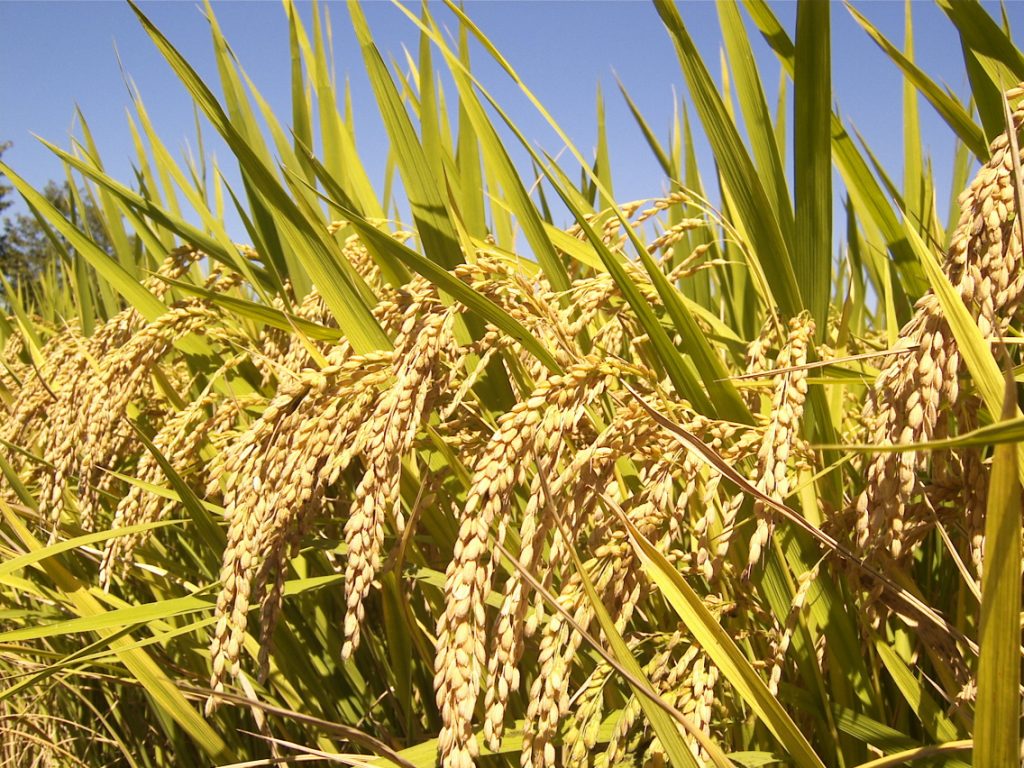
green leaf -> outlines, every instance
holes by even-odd
[[[895,211],[848,134],[839,115],[833,112],[831,120],[832,158],[863,221],[873,225],[882,234],[905,283],[899,290],[901,297],[904,292],[916,298],[926,289],[927,285],[903,232]],[[776,53],[784,69],[792,77],[795,71],[795,46],[765,0],[744,0],[745,6],[767,42]],[[909,310],[909,303],[904,299],[902,303]]]
[[[0,576],[6,575],[64,552],[70,551],[89,546],[122,536],[148,531],[167,526],[181,524],[182,520],[166,520],[154,522],[145,523],[92,533],[57,542],[42,548],[35,549],[23,555],[9,559],[0,564]]]
[[[215,598],[210,597],[189,596],[161,600],[74,618],[43,625],[26,627],[0,633],[0,642],[9,643],[111,629],[123,629],[200,611],[212,611],[215,605]],[[128,533],[123,528],[121,533]]]
[[[559,519],[564,541],[594,613],[618,663],[639,683],[629,682],[630,686],[674,767],[699,768],[699,764],[683,740],[675,722],[666,712],[651,701],[651,696],[657,697],[657,693],[644,674],[643,670],[616,627],[614,621],[596,590],[572,542],[571,534]],[[723,755],[718,760],[712,751],[712,758],[715,764],[728,766],[729,762]],[[551,505],[545,480],[544,493]]]
[[[974,736],[976,744],[975,759],[979,765],[1015,765],[1020,758],[1021,680],[1020,640],[1021,578],[1022,557],[1021,486],[1022,446],[1004,444],[996,447],[994,452],[987,501],[980,615],[978,684]],[[1016,127],[1005,97],[1002,103],[1013,165],[1015,205],[1018,212],[1022,203],[1022,178]],[[1005,374],[1001,420],[1005,422],[1019,416],[1016,382],[1008,370]],[[1010,226],[1018,230],[1010,234],[1024,234],[1019,214]]]
[[[1013,765],[1019,760],[1021,704],[1020,692],[1021,526],[1021,485],[1015,466],[1015,447],[1011,444],[1001,444],[994,450],[985,523],[985,536],[980,621],[978,683],[974,726],[976,765]],[[1008,375],[1002,419],[1012,419],[1016,410],[1016,384]]]
[[[179,280],[163,278],[165,282],[184,292],[204,298],[214,304],[223,308],[236,315],[253,321],[261,325],[288,331],[297,331],[314,340],[336,342],[343,338],[343,334],[339,329],[322,325],[266,305],[222,293]]]
[[[216,574],[216,566],[220,561],[220,557],[227,544],[227,536],[216,523],[190,486],[179,475],[168,460],[143,431],[133,422],[129,422],[137,437],[157,462],[171,486],[176,491],[194,526],[197,534],[196,543],[203,544],[208,553],[212,567],[212,573]]]
[[[122,267],[133,276],[139,277],[134,271],[136,266],[134,255],[125,230],[119,209],[110,194],[105,189],[99,189],[99,198],[103,212],[102,223],[113,246],[115,255]],[[76,109],[76,116],[82,128],[82,134],[94,163],[99,170],[103,170],[98,151],[87,122],[80,109]]]
[[[795,62],[795,118],[794,122],[795,232],[793,268],[801,277],[801,289],[805,303],[815,321],[818,341],[828,338],[828,314],[832,280],[832,179],[830,125],[831,111],[830,3],[813,0],[801,0],[797,7],[797,28]]]
[[[792,248],[794,227],[793,210],[781,155],[781,143],[777,140],[767,104],[765,92],[738,4],[730,1],[716,4],[737,96],[756,166],[766,186],[766,192],[778,219],[784,239]]]
[[[682,358],[656,316],[653,309],[617,257],[604,242],[569,195],[562,193],[562,187],[554,181],[553,174],[548,174],[549,179],[575,217],[578,224],[588,240],[597,252],[606,270],[610,274],[654,346],[658,360],[663,364],[677,392],[691,401],[698,410],[706,413],[711,410],[711,402],[690,369],[684,365]],[[675,290],[654,264],[652,271],[649,265],[654,263],[641,246],[639,250],[652,274],[656,273],[662,277],[661,281],[655,283],[656,288],[668,291],[670,296],[675,297]],[[682,302],[678,301],[672,306],[696,326]],[[695,337],[687,333],[684,341]],[[720,385],[716,391],[724,391]]]
[[[1001,100],[1002,92],[1024,80],[1024,56],[1008,36],[978,2],[955,2],[951,0],[938,0],[938,4],[950,19],[959,34],[973,94],[988,140],[992,140],[1005,130]]]
[[[418,140],[401,98],[373,41],[364,15],[358,2],[351,2],[348,7],[357,39],[361,47],[368,74],[403,182],[422,247],[427,257],[444,268],[451,269],[464,261],[457,237],[439,187],[441,180],[432,169],[440,167],[440,157],[430,162]],[[431,96],[431,109],[435,105]]]
[[[1024,416],[1015,416],[952,437],[938,440],[883,445],[867,444],[846,444],[823,446],[817,447],[857,452],[882,453],[914,451],[929,451],[959,449],[1020,442],[1024,442]]]
[[[601,192],[598,198],[598,207],[603,210],[615,206],[615,200],[612,183],[610,154],[608,144],[604,98],[599,84],[597,91],[596,103],[597,119],[597,149],[594,167],[594,174],[600,183]]]
[[[454,55],[445,47],[444,52],[451,67],[462,105],[485,156],[485,164],[495,175],[511,210],[517,218],[526,240],[554,290],[561,292],[570,289],[570,281],[564,265],[546,234],[543,221],[523,184],[521,179],[508,152],[472,89],[468,79],[459,67],[453,65]]]
[[[222,763],[234,760],[233,754],[219,734],[203,719],[159,665],[143,649],[131,647],[134,641],[128,635],[111,639],[111,648],[128,670],[141,685],[154,705],[182,728],[199,748],[215,761]],[[59,556],[43,559],[43,566],[60,590],[82,616],[99,616],[107,611],[60,562]],[[0,510],[7,522],[28,549],[33,552],[46,549],[35,538],[5,502],[0,497]],[[114,634],[109,630],[99,630],[100,634]]]
[[[731,635],[724,629],[699,596],[680,574],[620,510],[613,507],[618,513],[619,520],[626,529],[645,570],[674,609],[693,636],[744,701],[772,732],[793,760],[795,765],[807,768],[824,768],[824,765],[786,710],[751,665]]]
[[[969,751],[975,743],[971,740],[958,740],[940,744],[917,747],[859,764],[856,768],[892,768],[908,765],[914,762],[950,755],[960,752]],[[946,758],[943,762],[939,763],[947,768],[969,768],[969,764],[956,759]],[[985,765],[973,761],[972,765]]]
[[[648,335],[657,355],[677,390],[703,412],[711,412],[711,402],[659,323],[651,307],[621,264],[621,258],[604,243],[579,205],[578,198],[563,181],[554,162],[544,162],[512,121],[489,94],[481,88],[485,96],[542,170],[599,256],[605,268],[613,278]],[[481,112],[479,102],[472,90],[472,78],[435,30],[427,30],[442,51],[451,69],[464,104],[475,106]],[[550,116],[539,104],[511,68],[478,29],[457,9],[449,5],[528,95],[555,130],[564,135]],[[647,256],[645,249],[621,211],[616,208],[612,211],[620,221],[648,269],[660,293],[668,284],[663,275],[661,282],[649,267],[653,262]],[[686,344],[708,344],[701,334],[693,334],[684,326],[679,328]],[[687,315],[689,311],[681,301],[671,308]],[[570,151],[582,162],[582,157],[565,136]],[[716,392],[728,391],[729,387],[722,388],[719,384],[714,387]],[[592,176],[592,180],[601,188],[600,180]],[[530,204],[532,215],[537,216],[535,208]],[[705,367],[700,375],[709,375]],[[418,24],[422,23],[407,13]],[[487,128],[493,131],[488,121]]]
[[[299,206],[300,200],[294,200],[280,184],[272,172],[233,124],[208,87],[189,64],[133,2],[128,1],[147,32],[194,98],[207,117],[224,138],[256,188],[281,216],[282,233],[291,246],[296,248],[304,265],[356,351],[362,353],[390,347],[390,341],[372,315],[360,287],[362,280],[340,253],[337,245],[329,236],[323,222],[315,222]]]
[[[221,219],[209,210],[201,191],[191,185],[157,134],[147,116],[140,97],[135,93],[134,100],[144,129],[149,139],[155,163],[180,189],[188,202],[199,215],[207,232],[215,239],[217,245],[209,253],[246,277],[263,300],[268,301],[261,281],[254,272],[248,259],[243,256],[228,234]],[[97,170],[102,170],[97,164]]]
[[[851,735],[885,753],[919,746],[913,739],[901,732],[867,716],[848,709],[843,708],[838,710],[836,714],[836,721],[839,729],[844,733]]]
[[[623,84],[617,80],[619,89],[628,106],[644,137],[659,163],[666,176],[670,179],[674,179],[678,174],[678,168],[671,160]]]
[[[926,685],[900,657],[889,643],[880,639],[875,644],[876,652],[912,711],[916,714],[926,731],[935,739],[941,741],[952,741],[960,737],[956,726],[943,711],[927,691]]]
[[[679,60],[723,177],[736,208],[736,214],[748,233],[753,250],[752,257],[760,261],[773,295],[785,316],[797,315],[805,306],[788,247],[761,178],[745,149],[744,144],[722,98],[684,24],[674,3],[669,0],[655,0],[655,6],[674,42]]]
[[[847,3],[846,8],[858,23],[903,72],[907,82],[917,88],[950,127],[978,158],[985,160],[989,157],[988,142],[984,133],[968,112],[953,95],[945,91],[916,65],[910,57],[902,52],[895,46],[862,14],[852,5]],[[959,193],[960,187],[953,187]]]
[[[67,240],[75,250],[85,258],[96,271],[148,320],[154,320],[166,312],[167,308],[159,299],[147,290],[117,262],[101,249],[83,232],[72,224],[43,196],[0,160],[0,173],[8,178],[14,187],[36,211]]]
[[[463,225],[471,236],[481,238],[485,237],[487,233],[484,198],[484,184],[481,170],[480,147],[465,105],[460,95],[459,101],[457,146],[455,159],[460,183],[459,211]],[[464,27],[460,27],[459,38],[459,56],[463,66],[469,69],[469,52],[467,35]]]
[[[109,177],[81,158],[77,158],[47,141],[41,142],[59,157],[101,187],[108,190],[127,206],[180,236],[184,240],[230,268],[241,271],[240,267],[230,253],[224,249],[219,240],[185,221],[180,216],[164,210],[151,200],[137,193]],[[254,274],[260,275],[258,270],[253,270]]]
[[[489,299],[473,289],[436,263],[406,246],[370,224],[350,207],[351,201],[341,201],[329,198],[332,205],[341,210],[364,241],[368,249],[378,249],[403,263],[410,269],[428,279],[439,288],[462,303],[482,319],[493,324],[517,340],[551,371],[558,372],[562,369],[548,350],[518,321]],[[338,188],[328,191],[340,195],[345,194]]]

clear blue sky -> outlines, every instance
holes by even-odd
[[[94,0],[71,2],[0,2],[0,139],[15,142],[3,159],[37,186],[64,173],[58,161],[31,137],[33,132],[66,147],[76,104],[88,119],[108,171],[121,180],[131,181],[132,146],[124,111],[130,104],[114,48],[137,85],[163,140],[175,150],[195,141],[190,99],[125,3]],[[645,2],[520,2],[480,0],[466,3],[467,11],[513,64],[579,147],[590,152],[596,140],[595,93],[599,83],[604,90],[616,196],[623,200],[658,195],[666,184],[617,90],[613,72],[621,78],[656,131],[666,137],[672,120],[673,94],[686,89],[672,46],[652,5]],[[860,130],[896,179],[902,168],[901,81],[897,71],[840,4],[832,4],[834,96],[846,119]],[[213,8],[242,65],[281,116],[290,115],[288,39],[284,11],[279,2],[220,1]],[[330,2],[338,74],[352,79],[359,149],[378,189],[383,177],[387,147],[344,4]],[[941,11],[930,2],[913,5],[918,63],[932,76],[962,94],[967,86],[958,41]],[[199,4],[186,0],[142,3],[142,8],[212,86],[218,82],[207,26]],[[508,80],[477,51],[473,63],[487,86],[514,115],[528,136],[549,152],[557,153],[561,145]],[[364,6],[381,51],[401,58],[403,44],[415,53],[418,37],[416,29],[390,2],[367,2]],[[721,39],[713,2],[682,3],[681,14],[717,78]],[[925,151],[934,158],[940,184],[948,179],[953,141],[951,132],[921,100]],[[902,42],[904,5],[900,1],[854,3],[894,42]],[[777,89],[779,67],[757,33],[753,34],[757,56],[770,95]],[[795,3],[775,2],[776,12],[792,32],[795,18]],[[1012,1],[1006,8],[1015,30],[1024,22],[1024,5]],[[204,136],[223,162],[228,154],[209,131]],[[706,152],[700,161],[706,179],[713,169]],[[434,5],[436,15],[451,22],[441,6]],[[985,3],[998,18],[998,4]],[[300,5],[308,22],[311,7]]]

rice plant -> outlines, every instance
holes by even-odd
[[[0,731],[4,765],[265,765],[304,761],[383,766],[762,766],[1016,765],[1020,762],[1021,416],[1018,403],[1023,285],[1019,135],[1024,109],[1024,58],[1005,27],[975,2],[938,1],[961,41],[972,97],[964,102],[929,77],[860,10],[801,0],[793,35],[762,0],[718,6],[731,93],[722,95],[674,3],[654,0],[716,163],[697,172],[689,122],[660,138],[622,88],[641,135],[664,171],[650,200],[614,201],[603,138],[594,157],[579,150],[459,6],[398,7],[421,33],[420,59],[389,67],[357,3],[348,7],[405,196],[378,195],[361,160],[331,67],[330,25],[318,5],[309,31],[290,2],[283,7],[292,47],[293,114],[277,117],[234,59],[208,4],[220,98],[137,6],[139,21],[239,164],[242,189],[171,155],[135,93],[138,178],[129,184],[105,174],[86,123],[70,149],[49,146],[102,215],[102,234],[58,209],[3,162],[0,169],[51,233],[59,263],[3,294],[0,449]],[[906,161],[901,189],[833,108],[829,14],[850,12],[906,79]],[[558,161],[538,150],[473,72],[470,42],[493,59],[567,145]],[[958,136],[953,184],[964,190],[944,221],[934,180],[917,150],[919,93]],[[751,61],[748,17],[780,59],[795,118],[790,146]],[[244,222],[248,243],[237,242],[222,224],[229,204]],[[531,168],[516,167],[504,137],[529,155]],[[846,221],[833,225],[833,200],[842,195]]]

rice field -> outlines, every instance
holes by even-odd
[[[402,184],[402,200],[378,195],[362,162],[331,70],[330,29],[318,5],[309,29],[289,1],[282,16],[292,40],[292,114],[275,116],[234,59],[208,7],[221,81],[207,84],[137,6],[139,22],[232,153],[244,186],[234,190],[168,151],[136,93],[137,179],[128,183],[105,173],[90,136],[54,153],[102,215],[104,249],[84,218],[65,215],[1,161],[0,170],[50,231],[59,258],[31,284],[5,285],[0,330],[0,755],[3,766],[250,766],[308,762],[362,766],[756,767],[1010,766],[1021,763],[1021,371],[1022,254],[1020,128],[1024,120],[1024,58],[1003,23],[974,2],[937,2],[962,41],[971,99],[948,92],[914,64],[911,44],[889,41],[857,9],[802,0],[795,30],[786,30],[763,0],[718,5],[731,88],[724,96],[686,29],[686,7],[654,0],[716,163],[696,169],[689,122],[662,138],[622,92],[663,172],[650,199],[614,201],[607,164],[575,146],[466,13],[451,3],[402,10],[423,36],[419,58],[389,67],[358,5],[348,7]],[[830,15],[852,13],[906,81],[903,188],[832,109]],[[474,74],[470,40],[516,84],[568,146],[558,161],[540,152]],[[950,211],[919,151],[919,94],[957,136]],[[743,18],[749,18],[780,60],[793,113],[772,115]],[[237,243],[223,225],[226,205],[239,210],[249,241]],[[512,138],[534,166],[511,161]],[[439,98],[436,68],[452,89]]]

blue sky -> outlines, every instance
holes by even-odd
[[[130,104],[117,56],[136,83],[164,141],[174,150],[195,142],[191,100],[125,3],[100,0],[69,2],[0,2],[0,139],[15,142],[3,159],[36,186],[64,173],[57,160],[31,137],[32,132],[66,147],[75,107],[79,105],[89,122],[107,170],[121,180],[131,180],[132,146],[124,111]],[[664,179],[617,90],[614,75],[618,74],[656,131],[667,138],[673,110],[673,93],[682,95],[686,88],[671,44],[652,5],[642,1],[561,2],[478,0],[466,3],[467,12],[491,38],[581,149],[592,152],[596,137],[595,96],[598,84],[604,91],[616,197],[623,200],[657,195],[666,187]],[[896,179],[902,168],[901,81],[895,67],[855,23],[842,4],[832,4],[834,96],[844,116],[859,129]],[[213,7],[226,36],[250,76],[282,117],[290,114],[288,40],[283,7],[274,1],[220,0]],[[336,70],[352,82],[359,149],[376,185],[381,186],[387,148],[344,3],[328,3],[334,30]],[[966,79],[957,39],[941,11],[931,3],[915,2],[913,8],[918,62],[928,74],[964,94]],[[141,3],[144,11],[212,85],[218,82],[206,23],[199,4],[187,0]],[[561,147],[557,139],[507,79],[477,51],[473,62],[478,74],[534,142],[555,155]],[[403,44],[415,53],[418,37],[416,29],[390,2],[369,2],[363,5],[381,51],[401,57]],[[717,78],[721,39],[713,2],[682,3],[680,12]],[[947,183],[953,143],[951,132],[922,100],[921,106],[925,151],[934,158],[940,185]],[[855,3],[892,41],[902,42],[904,3],[877,1]],[[756,32],[753,40],[767,91],[775,94],[779,66]],[[794,28],[795,3],[772,3],[787,29]],[[1015,30],[1024,22],[1024,3],[1010,3],[1006,9]],[[206,132],[207,146],[225,162],[228,153]],[[713,168],[701,143],[701,166],[706,179]],[[304,17],[310,18],[309,4],[301,4]],[[998,4],[986,3],[991,13],[998,14]],[[241,232],[235,221],[228,221],[232,232]],[[436,4],[437,16],[452,21]]]

